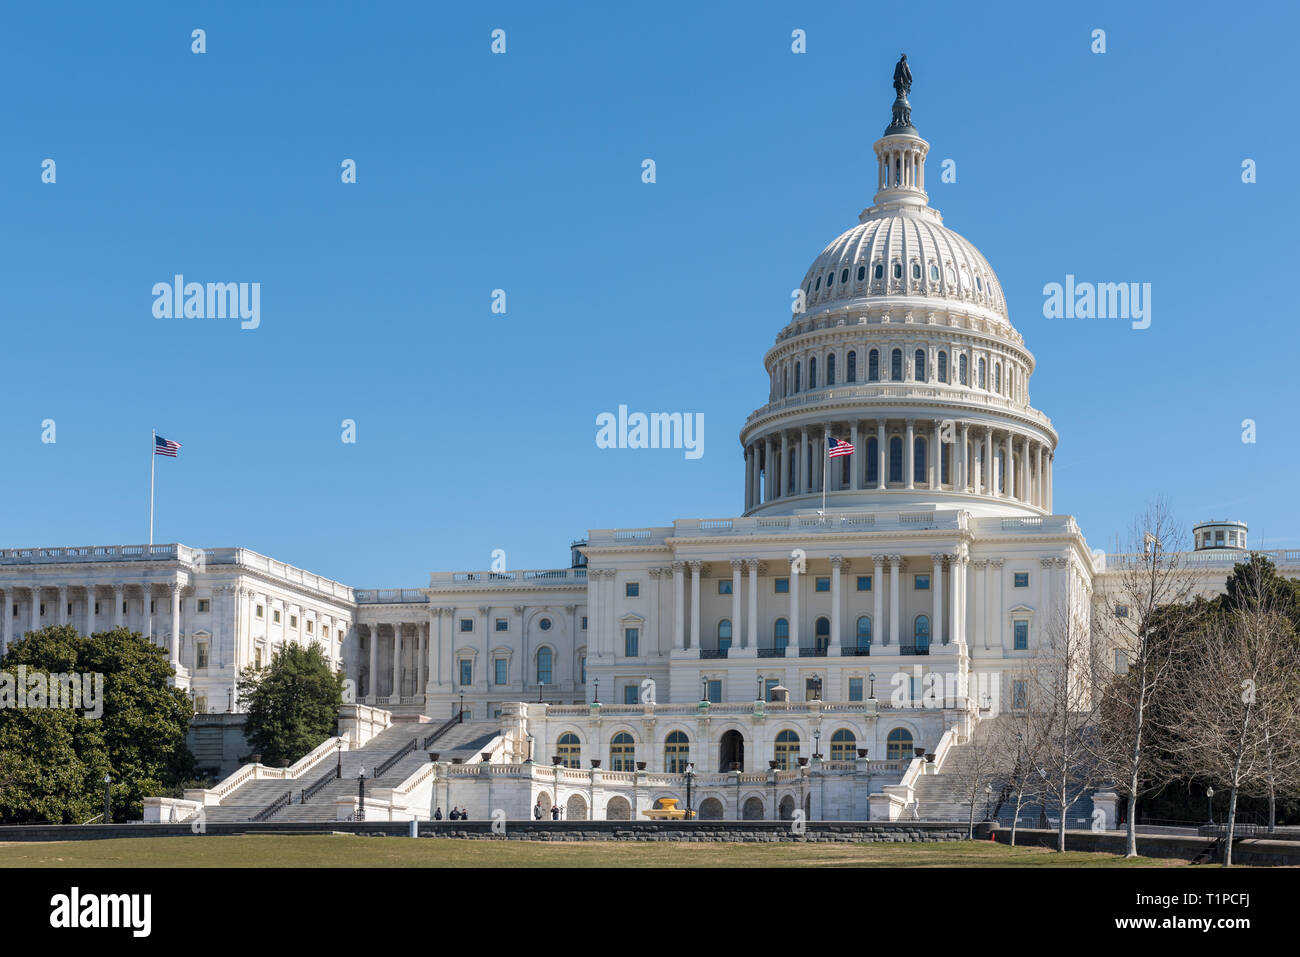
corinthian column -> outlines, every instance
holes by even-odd
[[[674,605],[674,650],[683,650],[685,646],[685,614],[684,591],[684,575],[685,561],[675,561],[671,564],[673,575]]]
[[[751,649],[758,649],[757,580],[759,561],[755,559],[747,559],[747,564],[749,584],[748,599],[748,638],[747,647]]]
[[[744,559],[730,559],[732,571],[732,622],[732,641],[734,646],[738,648],[742,646],[741,597],[741,570],[744,563]]]
[[[890,586],[889,639],[890,643],[897,646],[899,639],[900,611],[899,606],[899,579],[901,572],[902,556],[892,554],[889,558],[890,568]]]
[[[700,644],[700,589],[701,561],[695,560],[689,562],[691,573],[691,626],[690,635],[691,647],[698,651]]]
[[[872,641],[888,645],[888,632],[885,627],[883,617],[883,593],[884,585],[883,581],[886,557],[882,555],[873,555],[874,573],[872,584],[873,600]]]
[[[831,632],[827,653],[828,657],[838,657],[842,634],[841,568],[844,564],[844,559],[840,556],[832,556],[830,560],[831,568]]]

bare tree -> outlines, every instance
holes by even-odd
[[[993,729],[996,746],[1004,757],[1005,773],[999,797],[999,805],[1009,802],[1013,810],[1010,838],[1010,846],[1015,846],[1020,814],[1025,807],[1036,799],[1041,801],[1042,779],[1038,771],[1042,767],[1040,743],[1037,736],[1040,729],[1039,722],[1030,719],[1030,713],[1025,709],[1026,702],[1011,701],[1012,710],[997,719]]]
[[[949,760],[953,761],[954,767],[948,769],[957,792],[968,805],[968,839],[972,839],[977,810],[982,805],[986,808],[991,807],[991,794],[993,786],[1007,776],[1005,753],[1001,751],[991,727],[993,720],[987,719],[973,726],[969,742],[955,751]]]
[[[1177,686],[1177,711],[1181,717],[1170,729],[1183,772],[1229,790],[1224,863],[1230,866],[1238,799],[1241,794],[1267,794],[1280,786],[1293,787],[1300,772],[1300,715],[1297,711],[1297,698],[1300,693],[1300,660],[1293,623],[1278,608],[1275,596],[1264,585],[1262,563],[1252,562],[1233,571],[1247,580],[1239,600],[1225,603],[1221,612],[1204,618],[1195,632],[1196,646],[1193,652],[1180,656]]]
[[[1165,502],[1157,501],[1133,524],[1128,553],[1110,558],[1098,599],[1094,626],[1104,650],[1114,657],[1114,668],[1098,670],[1103,682],[1095,739],[1098,760],[1113,778],[1127,800],[1126,857],[1137,857],[1136,808],[1139,797],[1161,786],[1168,779],[1160,760],[1163,752],[1152,746],[1150,722],[1161,691],[1173,679],[1176,645],[1189,626],[1188,619],[1197,607],[1190,602],[1197,582],[1183,558],[1186,543]]]

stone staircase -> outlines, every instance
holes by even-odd
[[[228,795],[219,806],[209,807],[206,812],[207,821],[248,821],[288,794],[290,802],[261,817],[265,822],[332,821],[336,819],[336,798],[355,796],[359,790],[357,773],[365,767],[367,794],[374,788],[395,787],[417,770],[429,763],[429,751],[439,752],[440,760],[469,759],[501,732],[496,722],[469,722],[453,725],[426,750],[421,743],[438,729],[438,725],[405,721],[390,726],[359,749],[341,752],[342,774],[336,778],[340,756],[332,751],[295,780],[269,780],[249,782]],[[416,748],[399,758],[376,779],[373,774],[388,759],[410,745],[413,740]],[[304,801],[305,792],[322,780],[324,785]]]

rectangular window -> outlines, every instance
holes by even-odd
[[[196,642],[195,668],[200,670],[208,668],[208,643],[205,641]]]
[[[820,679],[810,678],[805,680],[805,701],[817,700],[820,692]]]
[[[1115,605],[1115,617],[1125,618],[1128,617],[1129,609],[1127,605]]]
[[[256,616],[259,620],[264,618],[264,607],[261,603],[256,606]]]
[[[829,577],[817,577],[815,580],[815,592],[830,592],[830,581]]]
[[[635,628],[627,628],[625,631],[625,656],[630,657],[636,657],[639,653],[639,629]]]
[[[1012,700],[1011,705],[1014,710],[1024,710],[1027,706],[1027,685],[1025,680],[1014,680],[1012,684]]]
[[[859,677],[849,679],[849,701],[863,701],[863,679]]]
[[[473,620],[470,618],[460,619],[460,631],[463,633],[473,631]]]
[[[495,684],[499,685],[503,685],[507,684],[508,678],[508,660],[504,658],[496,658],[494,661],[494,667],[495,671],[494,680]]]
[[[772,690],[779,685],[779,679],[769,678],[764,680],[764,700],[769,702],[772,701]]]
[[[707,681],[707,700],[712,703],[721,703],[722,699],[722,681],[719,679],[712,679]]]
[[[260,669],[262,665],[263,652],[261,647],[255,648],[254,663],[255,668]]]
[[[916,574],[914,577],[914,588],[919,591],[930,589],[930,574]]]
[[[638,700],[639,686],[633,685],[629,685],[624,687],[623,691],[624,705],[634,705],[638,704]]]
[[[872,591],[872,576],[868,575],[863,576],[857,576],[857,591]]]
[[[1115,652],[1115,670],[1116,674],[1121,675],[1126,674],[1129,667],[1128,656],[1126,651],[1118,648]]]
[[[314,620],[308,618],[305,623],[307,633],[310,634],[314,632]]]
[[[774,589],[776,594],[784,594],[789,592],[789,579],[785,577],[782,577],[774,579]]]
[[[625,597],[639,597],[639,582],[627,582],[625,585]]]
[[[1026,620],[1016,620],[1014,623],[1014,650],[1027,650],[1028,644],[1028,636],[1029,622]]]
[[[587,616],[583,616],[581,622],[581,628],[584,632],[588,627],[588,620]]]
[[[272,617],[273,623],[279,624],[281,621],[281,611],[275,608],[272,613],[273,619]]]
[[[207,613],[210,609],[210,600],[201,598],[197,600],[197,609],[198,613]],[[98,604],[97,602],[96,610],[98,611]]]
[[[460,686],[468,686],[473,684],[473,662],[470,660],[463,660],[459,662],[460,680]]]
[[[150,602],[150,614],[156,613],[156,601],[152,600]]]
[[[71,602],[67,603],[66,613],[71,616],[73,607]]]
[[[94,604],[94,610],[96,615],[100,614],[100,604],[97,600]]]
[[[1013,580],[1013,587],[1018,588],[1025,588],[1029,587],[1029,572],[1015,572]]]
[[[293,629],[297,629],[298,625],[298,615],[290,615],[290,627]]]
[[[718,595],[731,595],[733,592],[733,581],[726,579],[718,580]]]
[[[204,696],[196,696],[195,701],[195,713],[199,714],[203,714],[207,713],[208,707],[208,699]]]
[[[495,630],[498,632],[504,632],[508,631],[508,619],[504,618],[495,619]]]
[[[586,682],[586,655],[580,657],[580,683],[585,684]]]

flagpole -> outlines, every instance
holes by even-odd
[[[826,491],[826,487],[829,476],[829,441],[825,443],[825,460],[822,479],[823,489],[821,514],[824,514],[825,509]]]
[[[156,460],[156,430],[151,430],[151,477],[150,500],[149,537],[149,545],[152,546],[153,542],[154,514],[154,491]]]

